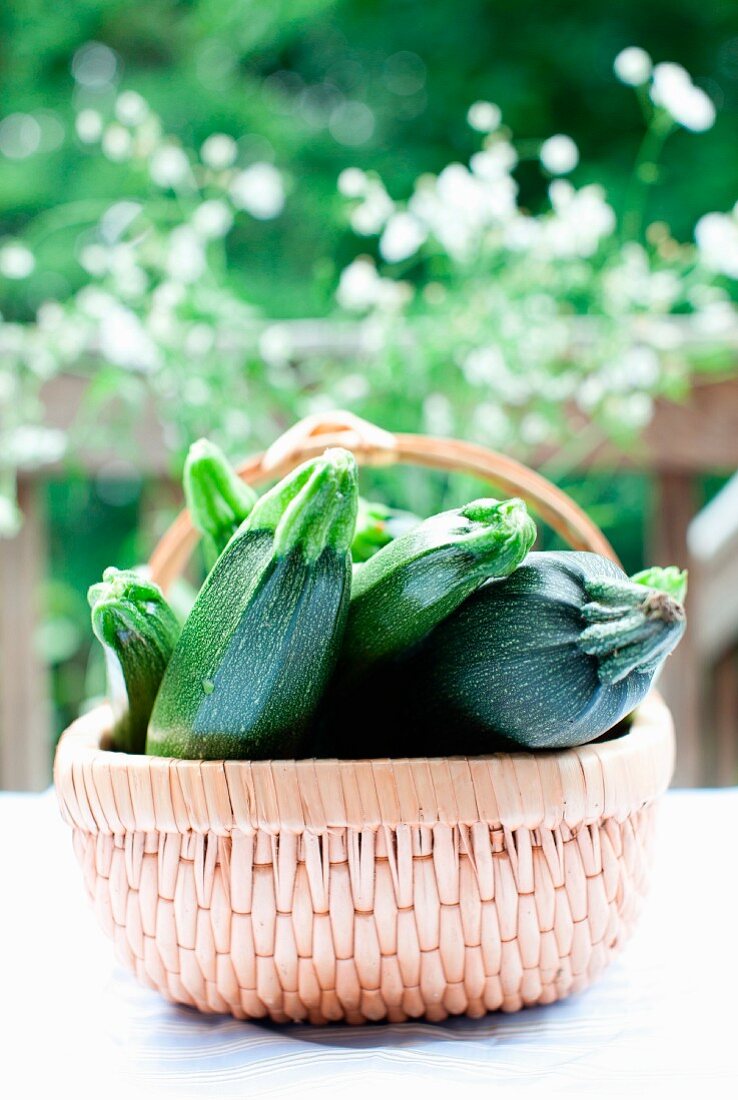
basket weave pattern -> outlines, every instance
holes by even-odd
[[[73,828],[74,845],[100,924],[114,940],[120,960],[168,998],[208,1011],[285,1021],[444,1019],[449,1013],[475,1015],[553,1001],[590,984],[630,932],[647,885],[655,798],[668,780],[671,767],[671,734],[664,705],[652,696],[631,732],[619,741],[549,754],[397,761],[171,762],[158,758],[124,757],[97,748],[110,715],[103,708],[81,720],[66,733],[57,755],[56,779],[63,815]],[[636,792],[631,779],[636,768],[641,776]]]
[[[101,924],[115,942],[118,955],[141,979],[174,1001],[243,1018],[356,1022],[424,1016],[431,1020],[554,1001],[590,983],[624,941],[637,916],[649,873],[655,803],[672,778],[674,749],[671,715],[654,692],[639,709],[629,733],[617,739],[558,752],[499,754],[491,757],[375,760],[187,761],[106,752],[111,713],[102,707],[76,722],[61,738],[55,761],[55,783],[63,817],[73,829],[74,846]],[[539,475],[504,455],[458,441],[387,433],[342,411],[305,419],[238,471],[252,485],[277,477],[329,446],[347,446],[364,465],[404,462],[472,474],[525,499],[571,546],[616,558],[604,536],[573,501]],[[151,576],[165,590],[181,572],[197,539],[186,511],[168,529],[150,559]]]

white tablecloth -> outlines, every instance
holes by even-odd
[[[738,791],[671,792],[662,803],[653,887],[635,937],[595,987],[564,1002],[507,1016],[494,1014],[477,1021],[457,1019],[445,1023],[313,1028],[238,1022],[172,1006],[134,980],[114,962],[112,946],[97,928],[72,851],[69,829],[59,820],[54,795],[0,795],[0,1092],[8,1098],[66,1096],[104,1100],[116,1096],[245,1098],[348,1096],[350,1100],[382,1095],[463,1100],[494,1095],[615,1097],[698,1095],[705,1100],[738,1093]]]

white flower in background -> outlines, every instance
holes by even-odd
[[[467,122],[473,129],[483,133],[491,133],[499,127],[502,119],[502,113],[498,105],[485,101],[478,101],[471,105],[467,114]]]
[[[86,108],[79,112],[75,120],[75,126],[77,134],[80,140],[88,145],[96,142],[100,139],[103,129],[103,119],[99,112],[90,108]]]
[[[39,328],[44,331],[56,333],[64,321],[65,317],[64,311],[57,301],[46,301],[39,306],[36,315],[36,320]]]
[[[166,281],[159,284],[154,290],[152,296],[152,308],[163,313],[170,313],[174,311],[183,303],[186,293],[184,287],[177,282],[173,281]]]
[[[520,437],[525,444],[529,446],[539,446],[548,440],[551,434],[551,427],[546,419],[538,413],[532,412],[527,414],[522,418],[519,429]]]
[[[603,189],[597,185],[589,185],[576,191],[568,181],[556,180],[550,185],[549,192],[554,216],[542,220],[542,242],[544,247],[552,255],[559,258],[590,257],[596,252],[602,240],[613,232],[616,226],[614,210],[606,203]]]
[[[159,364],[159,354],[155,344],[136,315],[114,299],[110,299],[110,304],[100,318],[97,338],[100,352],[107,361],[119,367],[147,372],[154,370]]]
[[[104,155],[113,162],[119,162],[128,158],[132,152],[133,144],[131,132],[117,122],[113,122],[108,125],[103,132],[101,145]]]
[[[465,378],[471,385],[488,388],[499,395],[509,405],[522,405],[530,398],[530,389],[526,380],[511,369],[502,351],[493,344],[471,350],[461,362],[461,370]]]
[[[189,225],[181,225],[174,229],[169,236],[166,264],[166,270],[170,278],[175,281],[186,284],[195,282],[202,276],[206,267],[206,261],[202,241],[196,232]]]
[[[622,363],[624,373],[630,386],[636,389],[650,389],[656,384],[660,376],[661,370],[659,356],[653,348],[643,345],[635,345],[624,353]]]
[[[574,141],[568,135],[558,134],[549,138],[542,144],[539,155],[541,163],[546,170],[553,175],[562,175],[571,171],[577,166],[579,159],[579,151]]]
[[[146,117],[137,127],[134,134],[134,155],[142,159],[149,159],[159,146],[162,135],[162,128],[161,121],[154,113],[149,113]]]
[[[653,270],[648,252],[637,242],[629,242],[621,247],[617,260],[601,276],[605,304],[608,312],[620,312],[629,310],[633,307],[645,308],[653,314],[670,312],[683,292],[683,284],[680,275],[668,269]]]
[[[469,383],[476,386],[494,386],[499,388],[502,382],[503,385],[508,373],[508,368],[501,350],[494,346],[486,346],[473,349],[462,361],[461,366],[462,372]]]
[[[32,252],[22,243],[12,241],[0,246],[0,274],[9,279],[20,280],[27,278],[33,272],[35,265],[35,260]]]
[[[710,129],[715,121],[716,113],[714,104],[704,91],[694,85],[687,71],[681,66],[675,63],[668,62],[657,65],[654,69],[652,86],[650,95],[653,103],[664,108],[676,122],[688,129],[699,132]]]
[[[622,83],[633,86],[639,86],[646,83],[652,72],[652,61],[648,53],[640,47],[633,46],[624,49],[616,56],[613,67],[615,74]]]
[[[619,358],[604,364],[599,373],[600,379],[605,390],[610,393],[626,394],[636,390],[647,390],[654,386],[660,375],[660,363],[658,355],[653,348],[641,345],[624,350]]]
[[[648,254],[639,242],[630,241],[625,243],[621,249],[616,262],[602,274],[602,286],[607,307],[610,312],[620,312],[629,310],[633,304],[646,305],[649,295],[648,284],[650,276],[650,263]]]
[[[500,163],[475,161],[475,171],[471,172],[462,164],[450,164],[437,177],[421,179],[408,205],[410,213],[438,239],[450,256],[459,259],[467,258],[474,249],[479,247],[483,232],[491,226],[504,223],[516,214],[517,185]],[[477,171],[482,166],[489,174],[489,178],[481,178]]]
[[[105,246],[99,244],[89,244],[82,248],[79,257],[79,261],[84,270],[89,274],[95,277],[99,278],[103,276],[107,273],[109,265],[109,259],[108,250]]]
[[[23,522],[22,515],[15,501],[5,494],[4,490],[0,488],[0,536],[8,538],[13,538],[20,530]]]
[[[4,442],[7,447],[7,458],[21,466],[33,466],[58,462],[63,456],[67,447],[67,437],[63,431],[34,425],[24,425],[16,428]]]
[[[147,288],[148,282],[146,274],[137,264],[135,249],[129,244],[120,244],[110,250],[109,268],[117,294],[124,299],[138,297],[142,295]]]
[[[379,252],[384,259],[389,262],[398,262],[407,259],[415,254],[426,239],[427,235],[426,231],[410,213],[401,212],[391,216],[386,225],[379,242]]]
[[[210,387],[207,381],[199,377],[195,376],[185,380],[182,390],[182,396],[186,404],[195,407],[205,405],[210,397]],[[187,348],[188,353],[192,354],[189,348]],[[187,345],[187,339],[184,344]]]
[[[395,205],[387,193],[382,183],[378,179],[366,177],[363,192],[363,201],[352,210],[350,216],[350,223],[355,232],[364,236],[374,235],[379,233],[395,210]]]
[[[652,272],[648,281],[647,303],[652,309],[662,312],[669,312],[681,294],[682,287],[680,278],[672,271],[665,270]]]
[[[147,117],[150,110],[146,101],[138,92],[128,90],[121,93],[118,97],[115,104],[115,113],[117,118],[124,126],[139,126]]]
[[[485,203],[485,188],[480,185],[480,181],[473,176],[463,164],[452,163],[441,171],[436,179],[436,192],[440,200],[447,205],[450,210],[460,211],[465,208],[482,213]]]
[[[338,381],[333,391],[341,402],[352,402],[360,400],[369,396],[371,389],[369,379],[360,374],[348,374],[341,377]]]
[[[605,394],[605,387],[603,382],[598,374],[592,372],[583,379],[576,392],[576,402],[580,409],[585,412],[590,412],[596,408],[602,400]]]
[[[214,170],[222,170],[230,167],[235,163],[238,152],[236,141],[229,135],[217,133],[209,136],[202,145],[200,155],[203,163]]]
[[[682,103],[680,113],[673,113],[673,117],[685,127],[695,132],[703,132],[710,129],[714,124],[716,116],[716,109],[711,99],[702,89],[694,87],[687,98]]]
[[[376,304],[378,287],[381,280],[373,263],[368,259],[359,258],[343,270],[341,274],[336,296],[338,301],[342,308],[353,311],[364,311]]]
[[[18,389],[18,378],[8,370],[0,371],[0,405],[15,399]]]
[[[147,318],[147,329],[151,336],[161,345],[174,343],[179,337],[181,328],[176,312],[176,306],[165,297],[157,297],[157,291],[161,288],[156,288],[152,296],[152,303]],[[161,284],[171,288],[174,284]],[[176,289],[183,290],[182,286]]]
[[[262,357],[266,362],[274,366],[284,366],[288,364],[295,354],[294,340],[287,326],[279,324],[274,324],[267,327],[259,338],[259,350]]]
[[[738,207],[735,207],[732,215],[715,212],[709,213],[700,218],[695,228],[695,238],[703,264],[712,270],[733,278],[738,279]]]
[[[198,206],[192,217],[192,226],[199,235],[206,239],[216,239],[224,237],[230,229],[233,223],[233,215],[229,207],[222,199],[209,199]]]
[[[282,212],[285,202],[285,194],[282,176],[274,166],[265,162],[256,162],[236,175],[232,181],[229,190],[232,201],[237,208],[245,210],[255,218],[263,221],[276,217]]]
[[[232,408],[225,411],[223,415],[223,426],[226,432],[231,438],[240,440],[248,438],[254,430],[252,419],[243,409],[237,408]]]
[[[17,323],[3,322],[0,326],[0,353],[7,355],[20,355],[25,351],[27,339],[27,333],[23,326]]]
[[[337,183],[339,192],[346,198],[361,198],[365,193],[367,188],[368,180],[365,172],[358,168],[354,167],[350,167],[343,170],[339,175]]]
[[[667,106],[663,101],[664,97],[668,98],[670,93],[693,87],[690,75],[684,67],[674,62],[664,62],[654,66],[651,96],[652,100],[660,105]]]
[[[130,227],[143,209],[141,204],[128,200],[123,200],[110,206],[101,217],[99,226],[102,239],[108,244],[112,244],[119,240]]]
[[[738,321],[738,312],[733,304],[726,300],[717,300],[705,304],[694,314],[693,323],[696,330],[708,337],[718,338],[735,331]]]
[[[336,295],[339,305],[348,311],[363,312],[376,308],[393,309],[402,305],[408,300],[409,290],[407,284],[380,277],[373,262],[369,258],[360,257],[342,271]]]
[[[619,428],[625,428],[633,430],[644,428],[651,420],[653,413],[653,402],[649,394],[639,393],[624,395],[609,395],[604,402],[604,412],[611,422]]]
[[[94,285],[89,285],[80,289],[75,298],[77,307],[84,316],[97,321],[104,316],[106,312],[115,308],[116,300],[109,292]]]
[[[212,350],[215,345],[216,334],[213,327],[205,323],[197,323],[189,327],[185,337],[184,346],[187,353],[193,356],[202,357]],[[207,395],[207,383],[202,379],[195,379],[201,386],[205,386]],[[204,403],[204,400],[192,403]]]
[[[508,174],[514,169],[518,162],[518,156],[513,146],[507,141],[496,141],[480,152],[472,155],[470,159],[470,167],[473,173],[481,179],[488,181],[495,181]]]
[[[462,165],[451,165],[438,175],[437,188],[441,201],[447,203],[456,215],[465,218],[471,230],[505,220],[516,211],[517,186],[505,166],[505,152],[503,148],[496,157],[490,149],[490,155],[475,161],[475,173],[470,173]],[[485,172],[484,176],[479,176],[480,164]],[[494,171],[488,171],[492,163],[496,163]]]
[[[149,163],[149,171],[152,181],[159,187],[165,189],[175,189],[189,180],[191,173],[190,165],[187,155],[179,146],[172,144],[166,144],[155,150]]]
[[[56,302],[46,301],[36,311],[36,335],[40,343],[44,342],[55,351],[63,362],[77,363],[89,344],[89,336],[88,327],[79,313],[68,312]]]
[[[514,252],[526,252],[535,248],[540,242],[542,238],[542,221],[534,216],[518,213],[504,224],[502,235],[502,240],[506,248]]]

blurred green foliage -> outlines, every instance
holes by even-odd
[[[602,182],[617,209],[640,141],[642,123],[631,93],[612,79],[612,58],[625,46],[640,44],[657,60],[681,62],[718,105],[718,122],[709,134],[678,133],[669,146],[662,170],[668,186],[661,189],[650,215],[667,220],[678,238],[689,234],[697,216],[707,209],[726,210],[735,202],[735,168],[726,151],[735,138],[738,115],[738,8],[732,0],[622,0],[617,6],[597,0],[470,0],[462,6],[451,0],[282,0],[266,5],[255,0],[193,0],[185,4],[123,0],[77,0],[67,5],[40,4],[37,0],[7,0],[0,11],[0,94],[4,114],[35,112],[42,130],[39,151],[29,158],[4,159],[0,186],[1,232],[18,232],[30,216],[83,195],[87,204],[119,195],[127,168],[81,151],[74,139],[58,142],[72,127],[72,98],[101,106],[115,98],[111,85],[75,86],[70,65],[86,42],[105,42],[119,57],[118,84],[141,92],[185,144],[198,143],[217,130],[236,136],[247,160],[274,160],[292,176],[293,193],[281,220],[251,225],[228,245],[244,262],[244,293],[272,316],[308,316],[327,310],[336,275],[355,252],[334,182],[347,163],[379,171],[395,198],[406,197],[417,175],[469,157],[476,139],[464,122],[468,104],[480,98],[500,103],[507,123],[521,138],[540,139],[562,131],[575,137],[583,157],[574,182]],[[46,297],[63,297],[83,276],[71,261],[79,225],[56,230],[52,213],[38,231],[44,238],[39,277],[17,291],[16,309],[22,316]],[[545,187],[536,166],[523,164],[518,174],[524,203],[537,204]]]

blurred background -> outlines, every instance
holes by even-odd
[[[369,0],[196,0],[186,5],[96,0],[57,6],[7,0],[0,22],[0,787],[39,788],[48,784],[55,739],[86,701],[104,691],[103,670],[91,643],[86,591],[107,566],[140,564],[182,504],[179,476],[188,445],[203,433],[218,441],[235,462],[268,443],[300,416],[341,406],[395,430],[460,436],[520,457],[562,485],[603,528],[630,572],[652,562],[690,567],[689,632],[663,677],[680,736],[678,782],[695,785],[738,781],[738,252],[738,11],[729,1],[569,2]],[[480,488],[455,478],[412,471],[368,472],[364,492],[422,513],[458,504]]]

